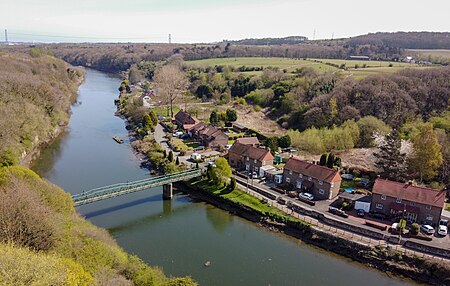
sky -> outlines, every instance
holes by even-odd
[[[64,42],[168,42],[169,33],[174,43],[214,42],[247,38],[282,37],[295,35],[306,36],[310,39],[326,39],[347,37],[376,32],[415,31],[450,32],[450,0],[378,0],[374,1],[360,0],[201,0],[184,1],[180,0],[0,0],[0,32],[7,28],[9,41]],[[0,41],[4,41],[3,31],[0,35]]]

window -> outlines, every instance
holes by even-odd
[[[311,181],[312,181],[312,177],[309,177],[308,180]]]
[[[246,157],[246,160],[249,161],[249,157]]]
[[[289,175],[292,175],[292,170],[289,170]]]
[[[426,205],[426,209],[428,210],[431,210],[431,205]]]
[[[321,195],[325,194],[325,191],[323,189],[319,189],[319,194],[323,194]]]
[[[377,209],[383,209],[383,204],[377,203],[376,206]]]
[[[286,179],[287,184],[288,183],[290,183],[290,178],[288,176]]]
[[[381,200],[386,200],[386,195],[382,195],[381,198]]]
[[[299,177],[302,178],[303,178],[303,174],[299,174]]]
[[[416,205],[415,202],[410,202],[411,207],[412,206],[415,206]]]
[[[257,163],[257,161],[258,160],[254,159],[254,163]]]
[[[301,189],[302,183],[302,181],[297,181],[296,184],[296,188]]]
[[[432,221],[433,220],[433,216],[429,214],[427,214],[426,219],[428,221]]]
[[[319,181],[319,185],[323,185],[323,181]]]
[[[397,198],[396,201],[396,203],[401,203],[403,201],[399,198]]]
[[[333,188],[334,187],[334,183],[331,183],[331,187]]]

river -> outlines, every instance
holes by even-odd
[[[299,240],[261,228],[250,222],[202,202],[195,201],[181,193],[176,193],[172,201],[162,201],[162,188],[154,188],[140,192],[79,207],[78,211],[96,225],[108,229],[119,245],[129,252],[137,255],[150,264],[162,267],[166,275],[181,276],[191,276],[202,285],[409,285],[409,282],[389,277],[385,274],[305,244]],[[44,150],[32,168],[45,178],[73,194],[96,187],[145,178],[149,172],[140,167],[140,161],[132,151],[128,139],[121,145],[112,140],[113,135],[127,138],[124,121],[114,115],[115,109],[113,102],[121,79],[97,71],[86,69],[86,81],[80,86],[78,101],[72,108],[72,115],[67,131],[55,142]],[[212,261],[210,267],[203,266],[206,260]]]

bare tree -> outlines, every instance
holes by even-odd
[[[183,91],[187,86],[188,82],[185,73],[181,70],[179,66],[173,65],[164,65],[155,75],[154,80],[157,87],[158,95],[162,97],[164,102],[170,106],[170,116],[173,117],[173,104],[177,98],[183,95]]]

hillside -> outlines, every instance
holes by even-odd
[[[149,267],[136,257],[127,254],[121,249],[105,230],[99,229],[79,216],[75,211],[70,196],[58,187],[43,180],[35,173],[21,166],[0,167],[0,246],[0,285],[197,285],[189,278],[166,278],[160,269]]]
[[[65,62],[34,49],[30,55],[14,53],[0,53],[0,119],[0,165],[11,165],[21,160],[30,159],[27,155],[33,152],[39,144],[49,141],[59,133],[62,126],[66,125],[69,119],[70,104],[76,99],[77,89],[83,78],[83,70],[76,68],[72,68]]]
[[[405,49],[450,49],[450,32],[403,32],[387,33],[380,32],[376,33],[370,33],[370,34],[353,37],[347,40],[349,44],[354,46],[359,45],[369,45],[384,46],[395,47]]]

